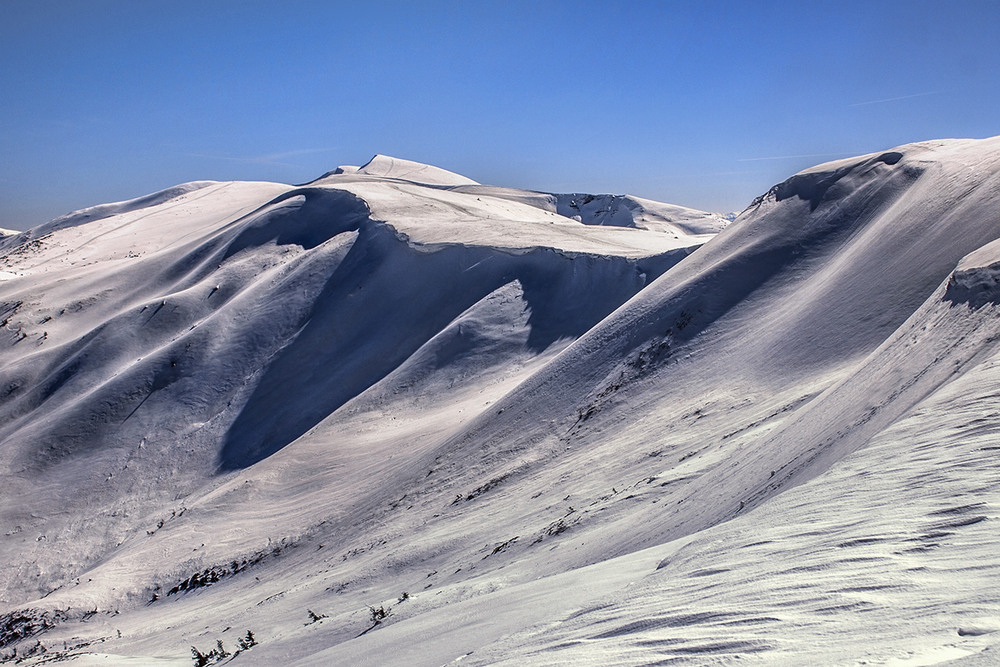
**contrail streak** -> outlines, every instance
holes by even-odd
[[[882,99],[855,103],[848,105],[849,107],[853,107],[877,104],[902,100],[939,94],[940,91],[931,91],[933,92],[928,92],[903,96]]]
[[[852,155],[855,153],[842,153],[805,154],[761,157],[746,158],[736,159],[737,162],[761,161],[770,160],[777,160],[792,159],[812,157],[823,157],[846,156]]]

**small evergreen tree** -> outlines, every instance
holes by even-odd
[[[192,646],[191,649],[195,666],[198,667],[204,667],[208,665],[209,657],[199,651],[196,647]]]
[[[256,640],[252,632],[253,631],[248,630],[245,637],[241,638],[239,641],[239,646],[240,650],[247,650],[253,646],[257,644]]]
[[[391,611],[391,607],[387,610],[383,605],[378,608],[370,607],[370,614],[372,623],[375,625],[379,624],[380,622],[388,616]]]

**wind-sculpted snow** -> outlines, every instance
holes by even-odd
[[[579,220],[585,224],[633,227],[667,232],[678,229],[687,234],[716,234],[726,226],[726,220],[720,215],[698,211],[684,207],[664,204],[632,196],[576,194],[555,195],[557,212],[561,215]]]
[[[1000,240],[990,243],[963,258],[947,283],[945,298],[956,304],[962,303],[967,304],[975,310],[989,303],[995,304],[1000,303]]]
[[[654,239],[647,244],[642,233],[631,233],[626,256],[580,252],[601,246],[569,220],[539,236],[530,227],[554,224],[547,213],[529,208],[536,219],[508,221],[499,246],[421,241],[419,232],[436,224],[435,210],[457,231],[482,221],[446,217],[463,199],[453,196],[439,204],[436,189],[413,185],[399,193],[394,182],[374,197],[388,221],[372,219],[367,201],[344,189],[263,184],[216,184],[140,200],[89,224],[48,225],[46,234],[30,232],[4,256],[12,276],[2,294],[4,361],[0,374],[0,426],[6,483],[33,500],[4,506],[4,523],[13,529],[3,548],[9,562],[17,562],[1,576],[12,598],[20,591],[45,592],[75,576],[137,528],[136,519],[212,483],[218,472],[245,468],[277,452],[390,373],[469,309],[505,285],[518,284],[525,321],[511,327],[527,331],[515,354],[529,358],[560,347],[581,334],[686,255],[693,247]],[[392,219],[396,211],[418,210],[424,200],[431,205],[418,226]],[[476,200],[495,215],[510,207],[504,200],[491,207]],[[74,497],[75,512],[62,512],[67,492]],[[364,187],[377,190],[380,182],[369,178]]]
[[[952,658],[979,657],[985,666],[998,648],[997,583],[999,538],[995,529],[1000,488],[995,474],[998,360],[995,356],[929,397],[915,410],[824,474],[780,496],[761,508],[679,542],[648,570],[628,576],[633,585],[592,600],[573,612],[556,611],[544,620],[523,624],[521,634],[497,638],[469,655],[470,664],[635,665],[656,660],[720,664],[839,664],[846,657],[895,664],[951,664]],[[624,571],[643,557],[656,558],[656,549],[613,561]]]
[[[537,249],[516,253],[490,248],[447,245],[420,251],[411,247],[389,227],[373,224],[362,229],[347,255],[316,298],[301,329],[267,366],[256,388],[226,436],[221,458],[224,469],[240,468],[255,463],[295,440],[353,397],[375,384],[467,309],[514,279],[524,288],[524,307],[529,311],[527,349],[539,354],[558,341],[576,338],[641,289],[647,280],[659,275],[679,259],[676,253],[651,257],[645,260],[565,254],[551,249]],[[271,409],[277,403],[289,406],[281,411]]]
[[[588,225],[633,228],[655,231],[680,239],[701,237],[704,241],[721,231],[728,223],[728,219],[718,214],[700,211],[681,206],[661,203],[629,195],[559,194],[555,194],[479,185],[462,185],[450,189],[457,192],[501,198],[526,204]]]
[[[880,163],[887,165],[894,165],[903,157],[902,153],[894,151],[879,155],[875,158],[861,162],[853,162],[830,171],[812,171],[796,175],[776,186],[771,193],[777,202],[792,197],[797,197],[810,203],[810,210],[814,211],[827,197],[827,193],[843,179],[857,169],[866,170]],[[829,199],[834,199],[844,194],[835,190],[830,195]],[[849,183],[843,190],[850,192],[852,188]]]
[[[1000,139],[927,142],[818,166],[774,186],[725,228],[712,215],[624,196],[557,195],[481,185],[446,171],[379,155],[364,167],[338,169],[307,185],[218,183],[102,219],[5,241],[0,288],[0,446],[3,456],[2,561],[1,656],[46,651],[140,661],[161,655],[185,662],[222,642],[246,664],[654,664],[660,662],[794,664],[906,660],[927,664],[961,656],[988,661],[1000,629],[993,522],[1000,502],[991,456],[996,383]]]

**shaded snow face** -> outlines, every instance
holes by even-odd
[[[275,184],[212,184],[155,205],[5,244],[7,280],[1,283],[0,428],[4,503],[0,581],[11,603],[0,611],[0,651],[91,641],[75,650],[141,661],[155,655],[182,660],[252,630],[257,643],[236,659],[263,664],[643,664],[666,660],[805,664],[827,659],[932,662],[996,650],[994,506],[1000,505],[989,459],[999,334],[994,300],[1000,140],[929,142],[818,166],[777,185],[702,246],[711,218],[628,197],[562,196],[477,185],[422,165],[381,158],[297,188]]]
[[[564,255],[546,248],[515,254],[485,247],[444,246],[428,251],[417,251],[384,225],[369,225],[362,228],[352,246],[313,302],[301,328],[271,361],[226,436],[221,454],[222,469],[242,468],[262,460],[303,435],[346,402],[374,385],[467,310],[501,287],[515,281],[523,287],[529,334],[524,343],[525,349],[538,355],[555,343],[580,336],[685,255],[675,253],[637,261],[625,258]]]

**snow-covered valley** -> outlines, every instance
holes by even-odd
[[[483,185],[443,169],[379,155],[362,167],[341,167],[303,186],[261,182],[192,182],[137,199],[78,211],[22,233],[0,233],[0,658],[25,664],[174,664],[209,663],[352,665],[928,664],[1000,662],[1000,474],[1000,139],[930,141],[816,166],[774,186],[731,223],[717,215],[628,196],[544,193]]]

